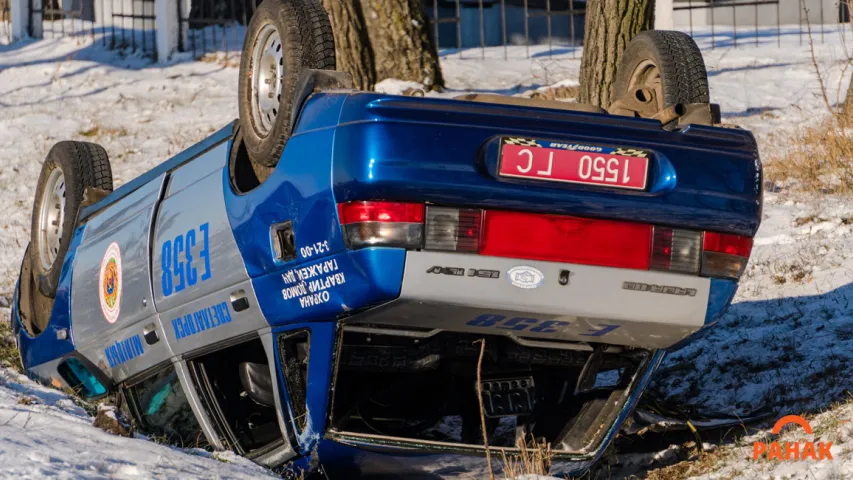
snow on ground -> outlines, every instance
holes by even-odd
[[[853,370],[853,287],[853,234],[853,199],[781,192],[767,195],[763,221],[748,271],[731,311],[703,338],[669,357],[655,383],[658,394],[700,408],[740,414],[763,408],[782,414],[822,410],[843,397]],[[69,40],[41,40],[0,46],[0,200],[0,298],[9,298],[29,234],[32,199],[41,163],[52,143],[66,139],[95,141],[104,145],[110,155],[117,187],[236,118],[236,68],[231,64],[181,61],[160,66],[132,55],[103,51],[100,46]],[[92,420],[61,393],[35,385],[0,367],[0,476],[38,476],[54,472],[95,477],[170,476],[237,476],[263,473],[241,460],[230,458],[228,464],[139,440],[114,437],[88,426]],[[731,32],[717,31],[713,50],[709,31],[696,31],[708,67],[712,101],[720,103],[725,121],[751,128],[758,136],[765,159],[773,149],[782,149],[785,132],[826,116],[806,37],[801,46],[796,27],[782,28],[780,49],[774,32],[762,31],[757,48],[749,38],[731,49]],[[501,48],[487,48],[484,61],[479,50],[442,51],[442,65],[449,90],[440,95],[452,96],[471,91],[520,95],[549,86],[576,86],[581,51],[556,45],[550,57],[546,47],[531,47],[529,60],[524,47]],[[853,43],[851,33],[827,27],[824,44],[815,30],[815,55],[833,105],[843,95],[849,75],[846,52]],[[17,403],[22,394],[40,399],[32,406]],[[840,468],[853,472],[853,452]],[[388,90],[413,88],[398,82],[389,82]]]
[[[808,198],[792,199],[780,194],[767,194],[764,218],[747,272],[742,280],[736,302],[718,324],[704,336],[669,357],[655,383],[654,389],[662,396],[721,412],[746,416],[755,409],[766,408],[782,414],[817,410],[840,398],[849,387],[853,369],[853,244],[853,203],[849,199],[827,198]]]
[[[219,452],[212,454],[200,449],[180,449],[149,441],[144,437],[128,438],[110,434],[92,426],[93,418],[67,395],[55,389],[42,386],[9,369],[0,368],[0,478],[39,479],[47,477],[101,479],[106,478],[257,478],[270,476],[268,471],[246,459],[229,452]],[[8,308],[1,312],[8,316]]]

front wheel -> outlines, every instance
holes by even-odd
[[[251,161],[266,167],[275,167],[290,135],[293,112],[293,97],[300,72],[305,68],[335,70],[335,45],[329,18],[322,6],[315,0],[264,0],[257,9],[247,28],[241,60],[239,76],[239,114],[246,150]]]
[[[78,211],[83,200],[86,187],[108,191],[112,190],[112,173],[106,151],[99,145],[85,142],[63,141],[53,146],[45,159],[38,181],[32,215],[30,264],[34,281],[39,291],[50,298],[55,297],[64,258],[76,227]]]

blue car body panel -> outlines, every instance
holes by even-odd
[[[91,216],[106,208],[135,191],[140,187],[156,179],[161,175],[172,171],[187,163],[219,143],[228,139],[233,129],[231,124],[222,128],[207,138],[168,160],[159,164],[154,168],[124,184],[96,203],[82,208],[79,216],[80,221],[84,221]]]
[[[760,165],[753,135],[745,130],[691,126],[679,132],[661,130],[658,122],[597,114],[543,110],[534,116],[526,108],[469,102],[401,97],[362,93],[348,97],[335,135],[334,192],[338,202],[376,198],[425,201],[441,205],[465,205],[471,207],[517,209],[595,218],[619,219],[752,236],[757,231],[762,206]],[[499,138],[508,134],[575,143],[644,148],[653,151],[655,160],[650,174],[652,187],[648,192],[614,192],[607,188],[579,185],[543,185],[539,182],[497,176]]]
[[[82,238],[86,225],[77,228],[64,260],[50,321],[47,330],[36,337],[30,336],[25,329],[20,327],[19,308],[12,312],[12,320],[18,333],[18,346],[23,364],[27,368],[45,363],[71,353],[75,348],[71,319],[70,299],[72,286],[71,273],[75,258],[76,249]],[[18,292],[15,293],[15,304],[19,299]]]
[[[695,126],[674,132],[662,130],[656,121],[587,113],[366,93],[316,93],[307,100],[277,166],[266,181],[248,193],[235,193],[226,167],[222,174],[225,208],[238,252],[250,280],[261,311],[273,334],[310,330],[310,356],[307,391],[308,425],[295,439],[294,449],[303,456],[295,465],[314,466],[319,462],[347,472],[363,472],[380,464],[406,466],[410,458],[435,459],[435,453],[367,451],[326,438],[330,407],[329,388],[333,381],[338,320],[395,300],[400,296],[407,259],[406,249],[377,247],[348,251],[338,219],[338,203],[361,200],[405,201],[474,208],[515,210],[650,223],[754,237],[762,215],[761,168],[754,139],[748,131]],[[497,175],[500,137],[508,135],[605,146],[630,146],[653,151],[648,191],[618,191],[593,186],[546,184]],[[87,221],[142,186],[187,164],[231,137],[229,125],[193,147],[116,190],[101,201],[82,210],[80,225],[68,250],[48,330],[33,338],[21,326],[17,292],[12,314],[24,365],[28,370],[75,353],[74,323],[71,308],[71,273]],[[630,413],[665,353],[656,350],[621,412],[592,457],[555,463],[557,470],[567,474],[585,468],[598,459]],[[738,282],[712,278],[705,325],[713,325],[733,299]],[[270,225],[291,221],[298,248],[295,260],[277,260]],[[314,270],[339,273],[342,281],[333,288],[320,288],[307,308],[297,280],[310,279]],[[284,379],[277,378],[292,431],[297,431]],[[274,359],[281,365],[280,352],[275,348]]]

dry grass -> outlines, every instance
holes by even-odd
[[[507,455],[505,449],[500,449],[501,462],[504,479],[514,479],[524,475],[549,475],[552,457],[550,444],[543,439],[538,442],[532,435],[529,442],[519,439],[516,446],[519,450],[518,454]],[[477,378],[477,390],[480,419],[489,478],[494,480],[494,473],[492,467],[492,450],[488,444],[488,436],[485,419],[485,414],[482,397],[481,384],[482,361],[485,350],[486,338],[481,338],[474,343],[480,343],[480,349],[476,372]]]
[[[646,480],[679,480],[716,471],[719,467],[721,463],[725,462],[728,452],[722,454],[716,452],[705,453],[679,463],[658,469],[649,471],[646,476]]]
[[[218,52],[216,53],[206,53],[197,57],[196,60],[205,63],[209,63],[216,64],[224,68],[238,68],[240,65],[240,54]]]
[[[775,188],[785,188],[799,191],[848,195],[853,193],[853,109],[844,105],[834,105],[829,101],[828,86],[815,55],[814,42],[808,17],[808,9],[804,0],[800,0],[800,5],[806,15],[807,34],[812,63],[817,79],[820,93],[829,117],[819,124],[802,127],[792,133],[786,132],[771,139],[774,144],[787,145],[788,148],[778,149],[770,155],[764,169],[766,181]],[[845,46],[847,68],[853,66],[853,52],[849,52]],[[839,79],[838,92],[840,96],[842,86]],[[853,29],[853,18],[851,18],[851,29]],[[844,4],[851,0],[842,0]]]
[[[102,125],[96,122],[94,125],[87,129],[78,131],[78,134],[84,137],[88,138],[119,137],[123,137],[128,135],[128,130],[124,127],[111,127]]]
[[[133,431],[128,421],[120,421],[121,415],[115,408],[105,407],[99,407],[93,423],[93,426],[113,435],[128,437],[133,437]]]
[[[503,451],[501,452],[503,472],[506,479],[514,479],[524,475],[548,475],[550,472],[552,458],[550,445],[543,440],[539,442],[532,438],[529,443],[519,441],[517,446],[521,452],[517,455],[508,455]]]
[[[19,372],[23,371],[20,361],[20,357],[17,350],[9,323],[4,320],[0,320],[0,366],[8,366]]]
[[[840,115],[833,115],[819,125],[801,128],[795,131],[790,138],[790,146],[770,155],[764,169],[766,181],[775,187],[799,191],[849,195],[853,193],[853,119],[848,119]]]
[[[486,452],[486,458],[490,480],[494,480],[494,474],[492,469],[491,456],[491,450],[488,443],[488,436],[485,418],[485,413],[483,403],[481,385],[482,360],[484,355],[486,340],[483,338],[474,343],[480,342],[480,349],[477,366],[476,375],[476,390],[478,397],[478,403],[483,440]]]
[[[25,396],[18,397],[16,404],[21,405],[27,406],[39,404],[40,402],[36,397],[23,395]]]

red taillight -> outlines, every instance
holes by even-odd
[[[706,232],[704,238],[704,250],[706,251],[722,253],[730,255],[735,255],[749,258],[753,244],[753,238],[727,234],[722,234],[710,232]]]
[[[485,211],[480,254],[487,255],[626,268],[649,269],[652,226],[634,223],[587,219],[571,217],[499,211]]]
[[[646,224],[533,213],[440,207],[413,203],[374,201],[362,201],[339,204],[338,209],[347,244],[351,248],[382,246],[475,253],[489,256],[549,261],[644,270],[660,270],[713,277],[739,278],[745,269],[753,242],[750,237],[656,226]]]
[[[339,215],[341,224],[345,225],[354,223],[373,222],[389,222],[424,223],[424,204],[410,203],[361,201],[363,202],[355,202],[343,203],[338,205]]]
[[[413,248],[421,248],[423,243],[424,205],[411,203],[362,201],[338,204],[339,218],[344,230],[347,245],[352,248],[358,248],[372,246],[379,246]]]
[[[704,249],[701,273],[706,276],[734,278],[739,279],[746,267],[753,243],[753,238],[734,235],[706,232],[704,236]]]

